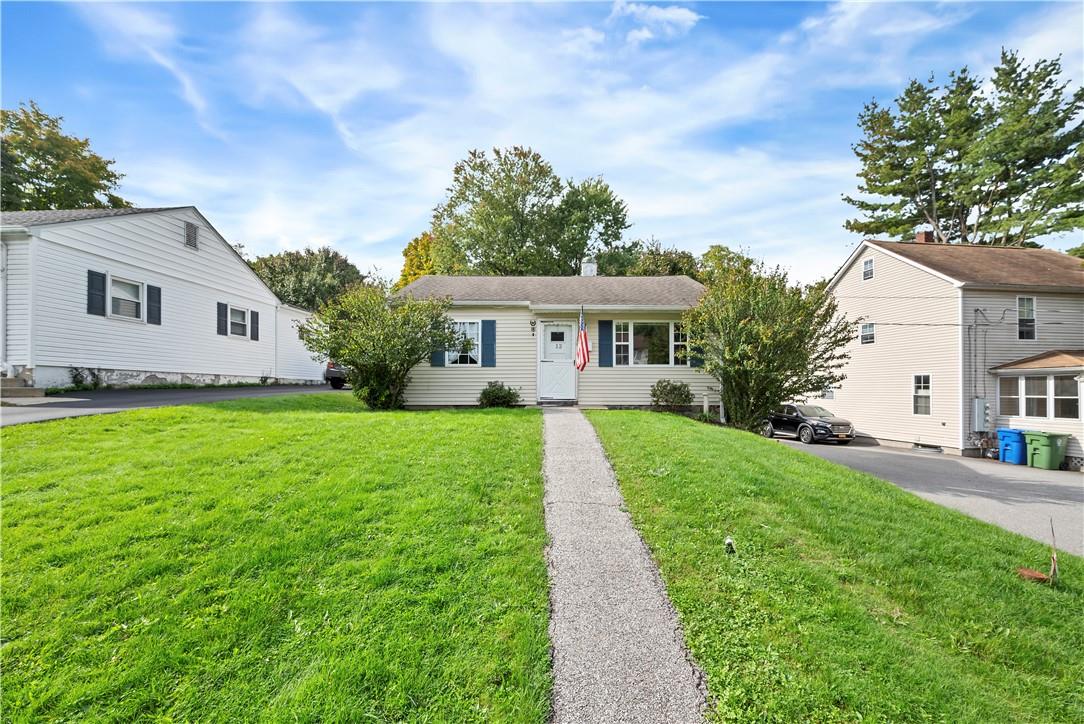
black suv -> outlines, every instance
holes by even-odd
[[[817,405],[801,404],[787,404],[774,408],[768,419],[763,422],[762,433],[765,437],[785,436],[797,438],[806,444],[821,441],[831,440],[843,445],[850,443],[855,438],[853,425],[847,420],[833,416],[830,411]]]
[[[324,372],[324,379],[334,390],[342,389],[346,383],[346,376],[345,371],[341,365],[333,361],[329,361]]]

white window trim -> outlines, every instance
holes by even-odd
[[[912,417],[918,417],[925,418],[933,416],[934,412],[933,405],[933,374],[926,372],[920,372],[911,374],[911,395],[912,407],[911,411]],[[915,413],[914,398],[920,396],[916,390],[916,383],[915,378],[922,376],[929,377],[929,388],[927,396],[929,399],[929,413]]]
[[[682,322],[663,320],[642,320],[638,322],[630,320],[614,320],[611,336],[611,347],[614,367],[654,367],[658,368],[669,367],[691,367],[687,358],[685,364],[675,364],[674,325]],[[634,344],[635,332],[634,328],[636,323],[656,325],[663,324],[668,324],[669,358],[668,363],[636,363]],[[617,324],[629,324],[629,340],[627,344],[629,351],[629,365],[617,364]],[[686,340],[685,345],[687,355],[689,346]]]
[[[111,273],[106,273],[106,314],[107,318],[122,320],[129,323],[135,323],[146,324],[146,283],[124,277],[111,275]],[[140,318],[135,318],[123,315],[117,315],[112,312],[112,284],[114,280],[138,285],[140,289]]]
[[[876,323],[870,322],[861,322],[859,330],[859,341],[860,345],[868,345],[876,343]],[[863,341],[864,332],[863,329],[865,326],[869,326],[873,328],[871,331],[871,340],[868,342]]]
[[[1078,379],[1079,374],[1072,371],[1068,372],[1031,374],[1022,373],[1001,376],[1016,379],[1019,403],[1019,415],[1002,414],[1000,384],[997,389],[998,416],[1015,419],[1051,422],[1080,420],[1084,417],[1081,413],[1081,396],[1080,383],[1078,382],[1077,394],[1078,404],[1078,414],[1077,418],[1063,417],[1055,417],[1054,403],[1055,399],[1073,399],[1069,397],[1063,397],[1055,398],[1054,389],[1054,378],[1060,376],[1070,376]],[[1025,377],[1044,377],[1046,381],[1046,397],[1047,416],[1037,416],[1027,415],[1026,394]],[[1039,397],[1035,395],[1029,396],[1034,399]]]
[[[1021,376],[1017,375],[1005,375],[998,377],[996,388],[997,417],[1009,417],[1013,418],[1022,417],[1020,411],[1024,409],[1021,394]],[[1002,400],[1001,387],[1000,383],[1002,379],[1016,379],[1017,393],[1016,397],[1018,414],[1012,414],[1004,413],[1002,409]]]
[[[875,269],[874,258],[871,257],[863,260],[862,275],[862,281],[868,281],[874,278],[875,274]],[[869,264],[869,277],[866,276],[866,265]]]
[[[251,340],[251,310],[228,303],[227,320],[227,337],[237,339]],[[236,334],[233,332],[232,323],[233,325],[232,314],[233,310],[243,311],[245,314],[245,329],[246,331],[244,335]]]
[[[476,352],[477,361],[473,363],[460,364],[451,362],[451,355],[458,357],[460,353],[459,351],[445,350],[445,367],[469,369],[481,367],[482,343],[482,319],[453,319],[452,321],[457,324],[464,324],[477,323],[478,332]]]
[[[1030,343],[1039,342],[1038,312],[1038,297],[1031,295],[1016,295],[1016,305],[1014,311],[1016,317],[1015,322],[1015,326],[1017,334],[1014,340]],[[1034,336],[1030,339],[1024,339],[1020,337],[1019,319],[1020,303],[1020,299],[1032,299],[1032,307],[1034,326],[1033,324]]]

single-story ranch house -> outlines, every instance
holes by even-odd
[[[301,344],[295,325],[310,313],[282,303],[195,207],[92,209],[7,212],[0,215],[2,266],[0,297],[0,364],[5,375],[37,388],[71,384],[71,369],[94,370],[106,384],[133,385],[167,382],[214,383],[276,381],[308,383],[322,381],[323,368]]]
[[[707,394],[713,405],[718,403],[712,379],[698,368],[698,360],[686,356],[686,338],[680,321],[682,313],[695,305],[705,288],[687,276],[653,277],[604,277],[594,275],[594,265],[586,261],[582,277],[529,277],[423,276],[402,289],[400,294],[422,298],[450,298],[450,315],[472,343],[470,352],[440,351],[413,370],[405,401],[411,407],[477,404],[479,393],[489,381],[499,381],[518,390],[525,404],[574,403],[584,406],[649,406],[651,385],[662,378],[688,383],[698,405]],[[581,306],[591,346],[590,362],[581,373],[574,367]]]

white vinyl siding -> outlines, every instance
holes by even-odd
[[[2,304],[6,305],[3,311],[5,318],[4,362],[16,365],[29,364],[30,354],[31,304],[31,239],[4,240],[7,252],[3,296]]]
[[[419,406],[476,405],[479,393],[489,381],[499,381],[519,390],[523,404],[536,404],[537,336],[541,331],[536,319],[527,308],[519,307],[453,307],[449,313],[453,320],[462,321],[495,320],[495,367],[484,367],[480,365],[432,367],[426,360],[411,371],[405,399],[407,405]],[[536,320],[536,329],[531,328],[531,320]]]
[[[287,306],[280,306],[276,313],[275,338],[276,347],[275,356],[277,377],[284,380],[321,380],[327,361],[314,359],[299,337],[298,326],[310,318],[311,314],[303,310]],[[261,328],[261,339],[265,332]]]
[[[33,317],[34,367],[81,367],[254,378],[275,376],[274,324],[261,331],[261,339],[272,344],[237,344],[233,338],[216,334],[217,302],[235,302],[266,319],[273,319],[278,302],[228,246],[218,239],[194,212],[183,209],[40,227],[35,229],[35,292]],[[87,314],[87,270],[106,272],[110,278],[131,280],[161,288],[162,325],[133,324],[128,320]],[[185,222],[199,224],[204,242],[197,254],[183,244]]]
[[[833,289],[840,311],[853,323],[860,317],[869,320],[875,344],[862,344],[862,326],[855,326],[855,339],[846,347],[851,356],[843,371],[847,378],[834,387],[831,412],[852,422],[857,434],[900,443],[932,445],[958,449],[961,444],[960,421],[960,360],[959,293],[951,283],[877,249],[866,247],[860,252]],[[915,374],[930,375],[929,414],[915,414]],[[875,275],[869,279],[862,279],[866,259],[874,259]]]

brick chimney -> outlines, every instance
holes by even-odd
[[[923,230],[916,232],[915,243],[924,244],[930,244],[935,243],[935,236],[933,230]]]

